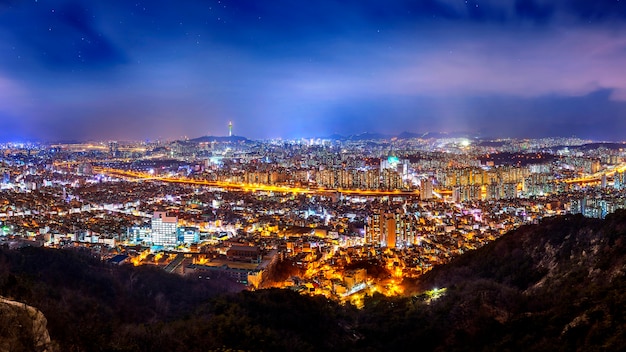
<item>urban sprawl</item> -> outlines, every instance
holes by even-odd
[[[0,145],[0,244],[11,247],[36,246],[83,249],[114,265],[154,265],[172,273],[191,276],[199,280],[228,279],[244,288],[287,287],[302,292],[360,304],[364,296],[377,292],[387,295],[403,295],[403,280],[413,279],[465,252],[481,247],[520,225],[537,223],[544,217],[573,213],[600,219],[626,205],[626,143],[599,143],[573,138],[479,140],[474,138],[313,139],[254,141],[232,136],[161,142],[107,142],[76,144],[42,144],[12,143]]]

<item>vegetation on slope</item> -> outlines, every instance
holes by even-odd
[[[36,307],[46,315],[51,339],[63,351],[201,351],[226,349],[303,351],[326,350],[431,350],[435,351],[474,350],[500,351],[507,350],[626,350],[626,212],[619,212],[602,221],[571,216],[544,220],[540,225],[523,227],[478,250],[463,255],[447,265],[436,268],[415,283],[413,296],[391,298],[378,295],[367,299],[363,310],[341,305],[321,297],[302,296],[287,290],[264,290],[253,292],[227,293],[220,291],[218,283],[183,278],[167,274],[156,268],[111,267],[80,252],[25,248],[18,251],[0,250],[0,294]]]

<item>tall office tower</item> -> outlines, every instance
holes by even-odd
[[[0,168],[1,183],[6,184],[10,183],[11,177],[11,175],[9,169],[6,169]]]
[[[229,137],[232,137],[232,121],[229,121],[229,126],[228,124],[229,130]]]
[[[369,217],[367,219],[365,230],[365,244],[380,245],[382,237],[382,227],[384,211],[374,211],[372,215]]]
[[[383,215],[382,232],[383,236],[383,240],[381,244],[389,248],[396,248],[396,220],[393,213],[386,213]]]
[[[432,198],[433,196],[433,184],[431,180],[427,179],[421,181],[422,185],[422,187],[420,191],[420,199],[423,200],[428,200]]]
[[[154,212],[153,217],[151,222],[152,232],[152,241],[153,245],[164,246],[175,246],[177,243],[177,217],[168,217],[166,212]]]
[[[118,155],[119,149],[119,145],[117,141],[110,141],[109,144],[109,153],[111,157],[117,157]]]

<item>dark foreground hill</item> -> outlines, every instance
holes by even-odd
[[[626,211],[610,215],[606,220],[586,219],[579,215],[545,219],[540,225],[523,227],[506,235],[489,245],[460,257],[447,265],[437,268],[423,277],[418,284],[418,292],[434,288],[447,288],[444,296],[430,305],[427,311],[432,322],[427,324],[439,338],[432,342],[431,348],[441,347],[445,350],[478,349],[500,351],[505,350],[626,351]]]
[[[540,225],[523,227],[506,235],[489,245],[458,258],[448,265],[437,268],[412,284],[417,294],[404,298],[369,297],[362,309],[337,304],[322,297],[308,297],[284,290],[267,290],[229,294],[219,292],[218,286],[169,275],[153,268],[127,268],[109,267],[80,253],[29,248],[18,251],[1,250],[0,255],[0,295],[24,302],[42,311],[48,320],[48,328],[53,344],[63,351],[154,351],[260,350],[307,351],[326,350],[393,351],[410,350],[439,351],[472,350],[618,351],[626,349],[626,212],[619,212],[602,221],[571,216],[544,220]]]

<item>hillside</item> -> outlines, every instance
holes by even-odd
[[[574,216],[546,219],[539,226],[526,226],[510,233],[489,245],[460,257],[448,265],[437,268],[423,277],[418,283],[417,291],[421,292],[435,288],[446,288],[446,294],[428,308],[432,320],[443,319],[445,323],[434,323],[430,326],[443,335],[439,345],[448,350],[461,346],[465,349],[472,346],[493,350],[519,349],[532,350],[624,350],[626,346],[626,318],[626,212],[620,212],[607,217],[605,221]]]
[[[378,295],[367,298],[363,309],[341,305],[321,297],[308,297],[286,290],[264,290],[253,292],[227,293],[220,290],[221,284],[177,277],[153,268],[111,267],[79,252],[25,248],[18,251],[0,249],[0,295],[29,304],[44,313],[53,344],[61,350],[118,351],[201,351],[227,349],[249,350],[306,351],[326,350],[357,351],[418,350],[431,351],[480,350],[490,351],[527,350],[565,351],[626,350],[626,212],[620,212],[602,220],[587,219],[580,216],[569,216],[544,220],[541,224],[523,227],[478,250],[469,253],[407,285],[415,291],[413,296],[390,298]]]
[[[45,316],[50,337],[61,351],[80,351],[117,350],[113,336],[123,336],[127,331],[146,324],[155,325],[174,320],[193,311],[208,298],[225,292],[221,283],[186,279],[166,273],[161,269],[150,267],[117,267],[101,262],[82,251],[26,247],[19,250],[0,249],[0,295],[32,306],[40,310]]]

